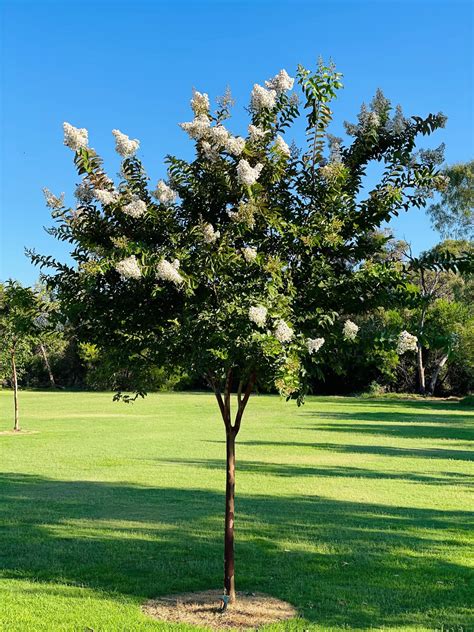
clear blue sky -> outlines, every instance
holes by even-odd
[[[78,180],[73,168],[71,151],[62,145],[62,121],[89,129],[90,144],[104,156],[110,175],[117,173],[119,162],[113,151],[113,127],[141,140],[141,155],[153,181],[163,175],[163,156],[168,153],[190,156],[192,146],[176,123],[191,119],[189,102],[192,86],[216,98],[229,83],[237,102],[232,132],[243,133],[245,119],[243,110],[254,82],[262,83],[283,67],[292,75],[298,63],[313,65],[318,56],[332,57],[344,77],[345,88],[335,104],[334,134],[342,133],[342,120],[355,118],[361,102],[369,100],[379,85],[394,103],[400,102],[407,115],[442,111],[449,116],[447,127],[429,140],[427,146],[436,146],[444,140],[449,163],[473,158],[473,19],[471,2],[454,0],[366,1],[219,1],[215,0],[154,2],[141,0],[51,1],[0,0],[2,19],[2,54],[0,279],[12,277],[31,284],[39,274],[24,255],[24,246],[64,257],[67,250],[42,230],[51,222],[40,191],[44,185],[56,193],[65,191],[72,204],[73,185]],[[398,236],[411,239],[415,252],[429,247],[438,239],[423,212],[414,210],[392,223]]]

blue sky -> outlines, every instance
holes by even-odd
[[[313,67],[318,56],[331,57],[344,75],[344,88],[334,106],[333,133],[342,134],[342,120],[355,118],[362,101],[369,101],[379,86],[394,103],[401,103],[406,115],[443,111],[449,118],[447,126],[423,144],[433,147],[444,141],[449,163],[473,158],[473,6],[469,1],[440,0],[326,2],[209,1],[82,1],[0,0],[2,20],[0,235],[0,279],[13,278],[32,284],[39,274],[24,255],[24,246],[64,258],[68,250],[43,231],[51,222],[41,191],[44,185],[56,193],[64,191],[72,204],[73,185],[78,180],[72,164],[73,153],[62,145],[62,121],[89,129],[90,144],[106,159],[107,170],[114,175],[120,164],[113,150],[113,127],[141,140],[141,156],[153,181],[164,175],[162,158],[168,153],[191,157],[193,147],[176,123],[191,119],[189,100],[193,86],[215,98],[230,84],[236,103],[232,132],[245,132],[245,110],[253,83],[262,83],[283,67],[292,75],[298,63]],[[410,239],[416,252],[431,246],[438,239],[423,211],[413,210],[392,223],[397,235]]]

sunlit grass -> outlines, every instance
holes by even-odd
[[[452,402],[369,400],[346,398],[312,398],[301,408],[271,396],[253,397],[237,441],[237,590],[265,592],[296,605],[303,618],[274,628],[282,630],[443,630],[468,631],[474,624],[472,605],[472,486],[474,470],[471,453],[473,412]],[[15,631],[69,630],[120,631],[186,628],[149,621],[139,607],[148,598],[164,594],[221,587],[224,471],[224,431],[212,396],[205,394],[157,394],[130,406],[111,402],[111,394],[21,393],[22,425],[38,433],[0,437],[1,474],[0,479],[0,629]],[[1,431],[10,428],[11,393],[1,392]]]

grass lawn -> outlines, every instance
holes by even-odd
[[[471,450],[473,411],[452,402],[310,398],[302,408],[270,395],[251,398],[237,444],[236,559],[237,591],[261,591],[293,603],[304,618],[267,629],[292,630],[437,630],[463,632],[474,629],[472,566],[473,454]],[[111,394],[25,392],[20,394],[22,427],[39,432],[18,436],[0,435],[0,629],[10,632],[185,630],[191,628],[154,623],[139,611],[146,598],[172,593],[221,587],[225,437],[213,397],[206,394],[154,394],[132,405],[112,402]],[[11,428],[12,393],[0,392],[0,431]]]

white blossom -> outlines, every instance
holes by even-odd
[[[117,263],[115,267],[117,271],[121,275],[122,279],[130,279],[128,278],[139,279],[141,276],[141,271],[136,258],[134,255],[133,255]]]
[[[208,94],[204,93],[194,90],[192,99],[191,100],[191,106],[194,113],[196,117],[203,115],[207,115],[209,111],[210,105]]]
[[[209,223],[205,223],[207,224],[204,224],[202,232],[203,232],[203,237],[205,242],[211,244],[215,242],[220,236],[220,231],[215,231],[213,226]]]
[[[142,216],[147,210],[146,203],[142,200],[136,195],[134,195],[131,202],[123,207],[122,209],[124,213],[134,218],[138,218]]]
[[[245,148],[245,139],[241,137],[229,137],[225,144],[225,148],[227,152],[231,154],[236,156],[240,156]]]
[[[259,127],[252,124],[251,123],[248,127],[248,131],[250,138],[251,141],[254,142],[262,139],[266,137],[267,132]]]
[[[110,191],[105,189],[94,189],[94,197],[103,205],[108,205],[117,202],[119,196],[118,192],[114,190]]]
[[[210,129],[210,139],[212,143],[219,147],[225,147],[230,137],[230,133],[228,131],[225,127],[221,125],[217,125]]]
[[[170,204],[174,202],[178,194],[173,190],[162,180],[160,180],[157,185],[157,187],[153,194],[156,198],[160,202],[164,204]]]
[[[291,157],[291,150],[290,148],[281,135],[278,135],[275,141],[275,145],[274,146],[277,151],[287,157]]]
[[[260,306],[253,306],[249,308],[248,316],[250,320],[260,327],[264,327],[266,322],[267,314],[267,308]]]
[[[282,343],[290,342],[293,337],[294,333],[292,328],[288,326],[284,320],[279,320],[275,328],[274,333],[276,339]]]
[[[275,106],[276,96],[276,91],[272,89],[268,90],[262,86],[255,83],[251,95],[251,103],[252,109],[258,112],[264,109],[271,109]]]
[[[157,270],[156,274],[157,278],[169,281],[173,283],[178,286],[182,284],[184,280],[178,271],[176,266],[171,263],[165,259],[162,259],[157,266]],[[179,268],[179,261],[178,266]]]
[[[254,262],[257,256],[257,249],[248,246],[242,249],[243,256],[246,262],[249,263]]]
[[[345,321],[343,328],[343,334],[345,339],[348,340],[354,340],[356,337],[359,330],[359,327],[352,321],[348,319],[348,320]]]
[[[171,263],[171,264],[177,271],[180,267],[180,262],[176,257]]]
[[[132,140],[126,135],[122,133],[117,128],[111,131],[115,138],[116,142],[116,146],[115,148],[118,154],[125,158],[131,157],[135,154],[139,147],[140,143],[137,139]]]
[[[192,121],[179,124],[182,129],[194,140],[201,140],[208,135],[210,128],[210,120],[205,114],[201,114]]]
[[[311,354],[318,352],[325,342],[325,339],[321,337],[322,338],[317,338],[313,339],[309,338],[306,340],[306,344],[310,355]]]
[[[285,69],[283,69],[276,75],[271,79],[265,82],[266,87],[274,91],[279,94],[292,89],[294,84],[294,79],[289,76]]]
[[[401,355],[408,351],[416,351],[417,347],[418,338],[405,330],[400,333],[398,338],[397,347],[397,353]]]
[[[368,116],[367,122],[369,127],[373,129],[379,128],[380,124],[380,120],[379,115],[375,112],[371,112]]]
[[[58,197],[53,194],[47,187],[43,188],[43,192],[46,202],[47,206],[52,209],[59,209],[64,206],[64,202],[65,194],[63,193]]]
[[[90,202],[94,197],[94,192],[93,188],[88,185],[87,183],[83,181],[79,184],[76,187],[74,195],[78,201],[86,204]]]
[[[87,129],[83,128],[77,128],[73,126],[66,122],[63,123],[64,137],[64,144],[68,147],[76,151],[83,147],[87,147],[88,139],[88,133]]]
[[[263,165],[259,163],[253,168],[250,165],[247,160],[243,159],[238,162],[237,168],[237,175],[240,182],[244,185],[248,186],[252,186],[258,179],[263,168]]]
[[[202,141],[201,146],[202,151],[204,155],[208,160],[215,161],[219,156],[219,152],[207,141]]]

